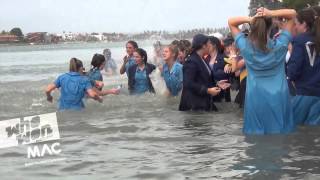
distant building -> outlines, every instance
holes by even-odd
[[[6,43],[15,42],[19,42],[19,38],[15,35],[0,35],[0,43]]]
[[[63,32],[62,37],[63,40],[66,41],[75,41],[76,39],[76,37],[77,35],[71,32]]]
[[[49,43],[51,42],[51,38],[48,34],[47,32],[31,32],[33,33],[28,33],[26,37],[27,41],[30,43]]]

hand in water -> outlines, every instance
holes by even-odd
[[[100,103],[104,102],[103,101],[103,98],[99,96],[95,99]]]
[[[222,80],[217,82],[217,86],[224,90],[229,88],[231,85],[232,84],[228,83],[228,80]]]
[[[47,101],[51,103],[53,102],[53,98],[52,95],[47,95]]]
[[[207,93],[213,96],[214,96],[218,95],[221,91],[221,89],[217,87],[212,87],[214,88],[208,88]]]

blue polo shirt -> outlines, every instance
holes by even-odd
[[[167,87],[170,92],[173,96],[177,96],[181,90],[182,89],[183,77],[183,73],[182,69],[183,65],[182,65],[176,61],[173,65],[170,71],[169,68],[167,64],[164,64],[163,69],[162,76],[163,76]]]
[[[309,33],[302,33],[295,37],[292,43],[293,47],[291,56],[287,65],[287,74],[290,80],[294,81],[296,89],[296,94],[299,95],[312,96],[316,96],[320,97],[320,56],[314,54],[313,42],[313,36]],[[310,56],[309,54],[307,49],[311,50],[310,51]],[[314,55],[314,61],[312,61]]]
[[[60,110],[80,110],[84,108],[84,104],[82,100],[84,98],[86,91],[92,88],[92,86],[88,77],[84,76],[77,72],[70,72],[59,76],[54,83],[57,88],[60,88],[59,109]]]
[[[90,80],[92,86],[94,87],[95,85],[95,81],[103,81],[103,78],[101,72],[98,68],[94,68],[93,70],[92,68],[88,74],[88,76]]]
[[[126,70],[126,73],[128,77],[128,71],[130,67],[136,64],[135,59],[132,57],[131,56],[128,60],[128,61],[125,66]]]
[[[135,94],[142,94],[148,91],[149,89],[149,85],[146,72],[146,68],[145,68],[142,70],[141,70],[137,67],[135,75],[134,93]]]

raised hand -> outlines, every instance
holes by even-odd
[[[264,16],[271,17],[272,15],[271,11],[269,9],[262,7],[261,7],[257,9],[257,13],[256,16]]]

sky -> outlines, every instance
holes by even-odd
[[[40,31],[44,32],[59,33],[63,31],[72,32],[120,32],[127,33],[142,32],[146,30],[165,30],[170,31],[185,30],[195,28],[208,28],[226,27],[228,17],[246,15],[248,15],[248,10],[249,0],[0,0],[1,7],[0,14],[0,31],[4,30],[8,31],[15,27],[20,27],[24,33]]]

